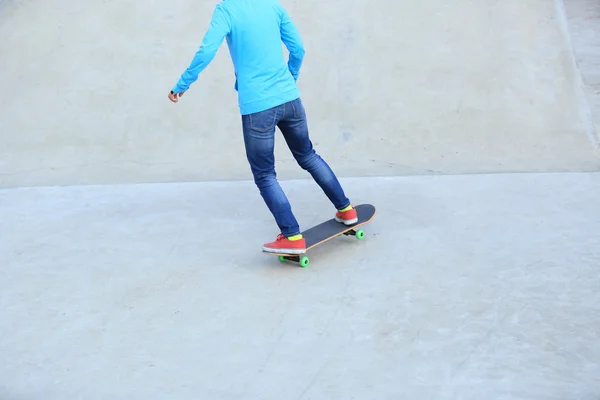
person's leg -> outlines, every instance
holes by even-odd
[[[350,201],[346,196],[335,174],[329,166],[315,151],[309,136],[306,114],[301,99],[299,98],[284,105],[284,116],[279,120],[278,126],[282,132],[287,144],[300,167],[309,172],[315,181],[320,187],[338,211],[335,219],[349,225],[357,222],[356,212],[353,208]]]
[[[263,249],[267,251],[275,251],[297,253],[305,251],[305,240],[289,240],[289,238],[295,239],[300,233],[298,222],[292,212],[290,204],[276,178],[274,162],[274,136],[276,125],[283,113],[283,107],[279,106],[258,113],[242,116],[242,126],[247,158],[256,184],[264,201],[275,219],[281,234],[275,242],[266,244]]]

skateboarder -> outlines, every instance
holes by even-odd
[[[238,105],[240,109],[246,154],[255,182],[267,206],[275,219],[280,231],[276,241],[263,245],[263,250],[268,252],[300,254],[306,252],[306,244],[289,202],[277,180],[274,165],[274,140],[275,128],[279,127],[290,150],[301,168],[308,171],[336,208],[335,218],[339,222],[349,225],[357,222],[357,213],[346,196],[336,176],[327,164],[314,150],[309,136],[306,114],[296,85],[305,52],[301,38],[295,25],[278,0],[224,0],[216,5],[211,20],[200,47],[191,62],[169,94],[169,99],[175,104],[213,59],[223,40],[226,39],[234,67],[236,79],[234,88],[238,93]],[[282,41],[290,53],[286,64],[281,46]]]

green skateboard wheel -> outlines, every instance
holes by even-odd
[[[286,260],[284,256],[279,256],[279,261],[281,262],[285,262],[285,260]]]
[[[300,265],[304,268],[306,268],[309,264],[309,258],[305,256],[304,256],[300,258]]]
[[[356,233],[356,237],[358,240],[362,240],[364,238],[365,234],[363,230],[358,230]]]

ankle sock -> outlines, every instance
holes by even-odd
[[[339,210],[340,212],[344,212],[352,209],[352,205],[349,205],[349,206],[343,209]]]
[[[298,235],[294,235],[287,238],[288,240],[293,241],[299,240],[303,238],[302,234],[296,234]]]

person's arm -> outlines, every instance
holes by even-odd
[[[288,67],[295,80],[297,81],[305,53],[305,50],[298,30],[286,11],[282,6],[280,9],[281,21],[280,25],[281,39],[290,53],[288,63]]]
[[[228,13],[222,7],[219,3],[215,8],[211,20],[210,25],[204,37],[201,45],[192,60],[189,66],[184,72],[177,83],[172,90],[175,94],[184,92],[197,80],[199,75],[208,65],[214,58],[226,35],[229,34],[231,27]]]

